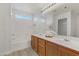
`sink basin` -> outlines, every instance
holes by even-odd
[[[53,36],[49,36],[45,35],[45,37],[49,38],[53,38]]]

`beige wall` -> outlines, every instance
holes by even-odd
[[[72,18],[71,23],[71,36],[76,36],[76,23],[77,17],[76,13],[72,12],[71,15],[71,20]]]
[[[71,28],[71,32],[72,30],[71,35],[71,36],[78,37],[79,37],[79,17],[78,13],[72,12],[72,18],[71,25],[72,23]]]
[[[10,49],[10,21],[9,23],[10,19],[10,4],[5,4],[7,3],[3,4],[4,3],[0,4],[0,53],[1,55],[9,51]]]

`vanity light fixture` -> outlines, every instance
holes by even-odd
[[[53,3],[49,5],[42,9],[41,12],[43,12],[55,5],[57,4],[55,3]]]

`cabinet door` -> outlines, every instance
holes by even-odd
[[[32,36],[31,45],[33,49],[33,50],[37,52],[37,46],[38,38],[34,36]]]
[[[45,47],[41,46],[38,46],[38,54],[41,56],[45,56]]]
[[[57,50],[58,51],[57,45],[47,41],[46,44],[46,56],[57,56],[58,54]]]
[[[38,54],[41,56],[45,56],[45,40],[43,39],[39,39],[38,42]]]
[[[78,54],[73,51],[68,49],[69,48],[59,47],[59,55],[62,56],[79,56]]]

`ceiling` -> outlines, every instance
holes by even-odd
[[[15,9],[23,11],[34,14],[39,13],[40,13],[42,8],[49,4],[50,3],[14,3],[16,4],[12,4],[14,9]]]
[[[51,10],[50,13],[52,12],[53,13],[58,14],[68,11],[72,11],[79,14],[79,3],[63,3],[63,4],[55,9]]]
[[[45,7],[49,4],[51,3],[14,3],[16,4],[12,4],[14,9],[15,9],[27,12],[33,14],[37,14],[41,13],[41,9]],[[53,10],[49,13],[53,13],[52,12],[56,14],[60,13],[71,10],[72,11],[73,11],[77,13],[79,13],[79,3],[62,3],[64,4],[60,6],[55,9],[54,7]],[[66,7],[66,8],[65,9],[65,7]]]

